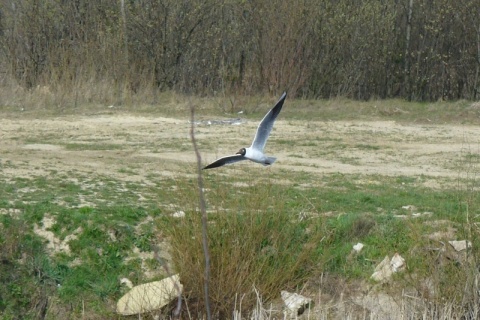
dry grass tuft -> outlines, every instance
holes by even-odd
[[[318,233],[314,235],[308,232],[306,223],[295,221],[281,202],[275,202],[275,196],[267,185],[250,189],[247,196],[240,196],[235,211],[219,209],[214,213],[209,213],[209,240],[211,267],[210,294],[212,313],[217,318],[228,318],[237,305],[240,298],[243,310],[253,310],[260,294],[267,300],[278,297],[281,290],[294,288],[302,284],[311,273],[316,249],[321,242]],[[172,258],[184,285],[187,304],[192,314],[203,314],[203,293],[204,255],[202,249],[201,219],[199,212],[192,210],[182,219],[169,218],[163,221],[164,225],[159,228],[164,230],[172,247]],[[219,189],[209,191],[222,193]]]

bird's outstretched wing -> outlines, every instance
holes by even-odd
[[[247,160],[244,156],[240,155],[230,155],[232,156],[227,156],[220,158],[216,160],[210,164],[204,167],[203,169],[207,169],[216,168],[224,165],[233,163],[244,160]]]
[[[264,117],[258,126],[256,134],[251,146],[253,148],[262,152],[272,129],[276,118],[280,112],[286,98],[287,93],[285,91],[276,104]]]

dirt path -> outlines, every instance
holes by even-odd
[[[3,174],[7,177],[18,177],[43,174],[50,171],[67,172],[73,170],[85,173],[97,173],[110,175],[115,178],[131,180],[146,179],[150,173],[165,175],[187,174],[194,165],[194,155],[191,149],[188,120],[158,117],[146,117],[123,114],[117,115],[82,117],[76,116],[36,120],[0,119],[0,156]],[[302,171],[320,175],[327,173],[398,175],[455,178],[464,172],[463,164],[480,156],[480,128],[472,126],[442,125],[410,125],[387,121],[341,121],[331,122],[278,120],[267,145],[267,154],[275,155],[278,159],[273,168]],[[196,134],[205,163],[213,160],[217,157],[235,152],[241,147],[249,145],[258,124],[254,121],[246,121],[239,125],[220,124],[216,125],[198,124]],[[132,175],[124,172],[127,168],[136,169],[138,174]],[[241,166],[254,165],[246,162],[236,165]],[[223,172],[228,172],[228,168],[222,168]]]

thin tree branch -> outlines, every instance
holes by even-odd
[[[205,200],[203,189],[202,166],[201,161],[201,157],[197,145],[194,134],[194,108],[192,105],[191,110],[191,127],[190,134],[197,161],[198,177],[198,184],[199,196],[200,208],[202,216],[202,242],[204,254],[205,262],[204,285],[204,292],[205,306],[207,313],[207,319],[211,320],[211,316],[209,298],[209,290],[210,268],[210,258],[208,246],[207,220],[207,216]]]

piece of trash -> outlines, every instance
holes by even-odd
[[[453,241],[449,241],[449,244],[453,246],[453,247],[457,252],[460,251],[466,250],[466,249],[471,247],[472,245],[473,244],[469,241],[465,240],[451,240]]]
[[[389,278],[393,272],[392,272],[390,266],[389,268],[389,263],[390,259],[387,255],[375,268],[374,272],[371,277],[373,280],[378,281],[382,281]]]
[[[371,278],[376,281],[381,282],[388,280],[392,275],[392,274],[403,270],[405,265],[405,259],[397,253],[391,259],[387,256],[377,265]]]
[[[180,210],[181,211],[178,211],[172,214],[173,217],[177,218],[181,218],[185,217],[185,212]]]
[[[198,126],[205,125],[209,126],[214,125],[238,125],[246,122],[246,120],[238,118],[232,118],[234,119],[216,120],[205,120],[195,121],[194,124]]]
[[[177,274],[159,281],[152,282],[136,286],[119,299],[117,303],[117,313],[124,315],[132,315],[139,314],[160,309],[161,308],[169,303],[179,295],[183,289],[183,287],[179,281],[179,275]]]
[[[281,291],[281,296],[287,310],[287,313],[291,316],[295,317],[302,314],[305,310],[305,309],[309,308],[312,301],[312,299],[311,298],[307,298],[299,294],[295,293],[291,293],[287,291]]]
[[[357,253],[359,253],[362,249],[365,246],[361,243],[358,243],[353,246],[353,250]]]
[[[428,216],[433,215],[433,212],[425,212],[421,213],[412,213],[412,217],[417,218],[417,217]]]
[[[394,273],[403,270],[403,269],[405,265],[405,259],[402,257],[397,253],[395,253],[390,262],[390,264],[391,268]]]

